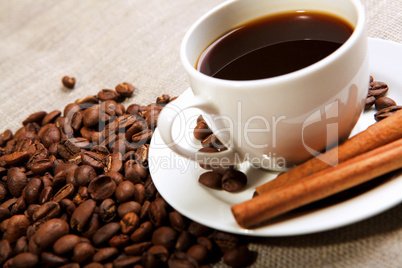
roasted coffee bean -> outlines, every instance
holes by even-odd
[[[183,252],[174,252],[170,257],[168,261],[168,266],[171,267],[190,268],[194,268],[199,267],[199,266],[196,260],[187,254]]]
[[[111,171],[106,173],[107,176],[111,177],[111,179],[117,184],[115,185],[119,185],[122,182],[124,181],[124,176],[119,172],[115,171]]]
[[[117,209],[115,201],[112,199],[108,198],[103,201],[102,202],[99,206],[99,211],[98,213],[100,217],[103,222],[108,222],[112,221],[115,217],[117,213]]]
[[[237,236],[224,232],[219,231],[215,231],[213,234],[213,239],[216,244],[220,249],[223,254],[229,250],[233,249],[238,246],[239,242],[239,240]]]
[[[150,238],[154,229],[154,228],[151,222],[150,221],[146,221],[142,223],[141,223],[139,227],[131,234],[130,239],[135,243],[141,242],[149,239]]]
[[[38,255],[28,252],[24,252],[26,253],[21,253],[9,260],[10,262],[8,265],[6,262],[5,267],[16,268],[32,268],[36,267],[39,263],[39,259]]]
[[[241,245],[239,246],[229,250],[225,253],[223,257],[224,263],[232,267],[246,267],[250,265],[254,260],[253,259],[253,254],[248,248],[246,245]]]
[[[105,173],[112,172],[118,172],[122,171],[123,167],[122,154],[118,151],[114,152],[113,152],[107,156],[106,156],[104,160],[105,164],[104,171]]]
[[[140,218],[141,220],[145,220],[148,219],[148,213],[150,206],[151,201],[150,203],[150,201],[146,200],[142,205],[140,213]]]
[[[11,255],[12,253],[12,249],[10,245],[10,243],[7,239],[4,239],[0,240],[0,265],[4,263]]]
[[[53,200],[53,201],[58,202],[65,198],[70,198],[73,196],[75,189],[74,185],[69,183],[64,186],[54,195]]]
[[[67,160],[71,159],[72,158],[81,151],[80,147],[79,147],[73,142],[69,139],[62,139],[58,144],[58,146],[57,151],[60,156]]]
[[[140,146],[136,151],[135,155],[135,159],[136,163],[143,165],[145,167],[149,166],[148,165],[148,160],[149,144],[147,144]]]
[[[161,267],[165,266],[167,261],[169,257],[169,251],[164,247],[160,245],[156,245],[151,247],[142,255],[143,260],[142,261],[143,266],[148,267]]]
[[[31,238],[29,242],[29,252],[36,254],[42,253],[45,249],[54,244],[55,241],[61,237],[69,232],[69,226],[66,221],[60,219],[54,218],[46,222],[42,225],[40,227],[36,232]]]
[[[147,126],[146,122],[142,120],[139,120],[135,122],[126,130],[125,134],[125,138],[129,141],[132,141],[132,137],[138,133],[140,133],[145,130],[146,130],[148,126]]]
[[[80,268],[80,264],[73,262],[69,262],[71,263],[68,263],[58,268]]]
[[[67,174],[66,175],[70,173],[71,172],[75,171],[78,167],[78,165],[77,164],[65,162],[64,161],[55,166],[54,173],[56,177],[59,172],[63,171]]]
[[[98,231],[101,226],[101,221],[100,223],[99,215],[96,213],[92,213],[94,214],[90,215],[90,218],[83,232],[81,233],[86,237],[92,239],[94,234]]]
[[[379,111],[383,109],[387,108],[391,106],[395,106],[397,105],[395,101],[392,99],[388,97],[379,97],[375,102],[375,108]]]
[[[43,111],[38,111],[40,112],[36,112],[28,116],[22,123],[24,126],[28,124],[29,123],[35,123],[33,122],[40,124],[45,116],[47,115],[47,112]]]
[[[13,253],[13,255],[15,255],[29,251],[28,250],[28,241],[26,236],[21,236],[16,242],[14,246]]]
[[[1,232],[5,232],[7,229],[8,224],[9,220],[9,218],[2,220],[0,224],[0,230]]]
[[[213,171],[209,171],[211,172],[206,172],[200,175],[198,182],[208,187],[213,189],[220,190],[222,189],[222,176],[220,173]]]
[[[178,232],[172,228],[167,226],[161,226],[155,230],[152,236],[152,243],[155,245],[160,245],[164,246],[169,249],[173,248],[175,245],[176,238],[178,237]]]
[[[88,186],[88,190],[91,196],[94,200],[99,201],[106,199],[112,196],[115,192],[116,187],[116,183],[108,176],[104,175],[100,175],[92,180],[89,184]]]
[[[202,147],[209,147],[214,148],[218,150],[226,147],[221,143],[221,142],[216,136],[215,134],[211,134],[205,138],[201,143]]]
[[[76,208],[76,206],[73,201],[72,201],[69,199],[62,199],[59,203],[60,205],[64,210],[65,211],[70,215],[72,215]]]
[[[69,89],[73,89],[75,85],[76,81],[77,80],[73,77],[68,76],[64,76],[62,79],[62,83],[64,86],[65,87]]]
[[[205,121],[202,121],[198,123],[194,129],[193,134],[196,139],[201,141],[205,140],[208,136],[212,134],[212,132],[211,130]]]
[[[90,219],[91,215],[95,209],[96,205],[96,203],[93,199],[89,199],[80,204],[74,211],[74,212],[71,216],[70,224],[71,228],[76,230],[82,233],[86,225]]]
[[[36,203],[38,203],[40,195],[41,192],[43,188],[43,184],[41,179],[37,177],[35,177],[31,179],[30,180],[25,188],[23,192],[23,196],[25,199],[28,205]]]
[[[127,160],[124,165],[124,169],[125,179],[135,184],[137,183],[141,183],[142,181],[140,175],[137,170],[139,170],[133,167],[136,165],[138,165],[135,160]]]
[[[93,105],[93,106],[85,110],[82,115],[83,115],[83,125],[88,128],[90,128],[98,126],[99,123],[100,107],[99,105]]]
[[[120,248],[127,246],[130,242],[130,236],[125,234],[117,234],[119,235],[114,235],[109,241],[109,245],[113,247]]]
[[[188,223],[188,221],[183,215],[176,211],[171,211],[173,212],[169,212],[168,216],[170,225],[176,230],[180,232],[181,231],[182,231],[187,227]]]
[[[38,175],[42,175],[47,172],[53,169],[53,164],[51,160],[49,159],[40,159],[42,160],[38,160],[31,165],[30,169],[33,174]]]
[[[124,215],[120,222],[121,230],[123,234],[129,234],[133,233],[135,229],[139,226],[140,220],[137,214],[133,212],[131,212]]]
[[[151,140],[153,133],[154,132],[150,129],[144,129],[144,130],[138,133],[134,134],[131,138],[132,143],[134,144],[135,148],[138,148],[143,145],[147,143]]]
[[[53,124],[57,117],[59,117],[61,115],[61,111],[57,110],[54,110],[46,114],[42,120],[41,125],[44,126],[48,124]]]
[[[124,181],[118,185],[115,192],[115,197],[117,202],[122,203],[126,202],[132,199],[134,195],[135,189],[135,184],[130,181]]]
[[[41,192],[39,198],[39,204],[43,204],[47,202],[52,200],[53,196],[53,187],[51,186],[46,186]]]
[[[118,133],[121,133],[125,135],[126,130],[130,128],[137,120],[137,117],[133,115],[127,114],[125,114],[120,116],[116,119],[117,121],[118,129]]]
[[[0,202],[1,202],[6,199],[8,192],[6,186],[2,184],[0,184]]]
[[[186,253],[193,258],[199,263],[204,263],[206,260],[208,255],[208,251],[207,250],[204,246],[199,244],[194,244],[196,245],[193,245],[188,249]]]
[[[155,227],[159,227],[160,226],[166,221],[167,217],[166,205],[164,201],[160,198],[159,198],[152,202],[151,203],[148,212],[148,217]]]
[[[87,263],[91,261],[95,253],[95,249],[90,243],[82,242],[76,245],[74,249],[73,254],[72,260],[75,262],[82,264],[83,264]]]
[[[75,247],[78,243],[82,242],[82,238],[74,234],[67,234],[57,239],[59,240],[56,240],[53,246],[53,252],[58,255],[61,256],[65,255],[73,251]]]
[[[200,236],[202,237],[197,237],[197,243],[204,246],[207,250],[208,252],[212,252],[214,249],[214,245],[211,240],[207,237],[204,237]]]
[[[134,196],[133,195],[133,200],[141,204],[143,204],[146,199],[147,199],[148,195],[147,190],[143,184],[141,183],[139,183],[135,185]]]
[[[94,262],[105,262],[110,260],[116,256],[119,252],[117,248],[113,247],[104,247],[106,248],[101,248],[94,254],[93,259]]]
[[[39,132],[38,135],[43,145],[47,148],[49,148],[52,144],[57,143],[61,141],[61,135],[60,131],[57,127],[53,125],[48,125],[50,126],[46,128],[42,128]]]
[[[10,215],[13,216],[11,215],[21,214],[25,211],[26,207],[26,203],[24,198],[22,197],[24,196],[20,196],[12,206],[10,210]]]
[[[144,242],[133,244],[124,248],[124,252],[128,255],[132,255],[137,256],[141,255],[146,251],[152,246],[152,243],[148,241],[147,241],[145,242]]]
[[[186,250],[190,248],[192,242],[192,238],[189,232],[185,230],[181,231],[176,241],[175,248],[177,251],[181,251],[183,252],[188,251]]]
[[[94,235],[92,239],[95,246],[99,247],[100,246],[108,241],[120,230],[120,224],[117,222],[110,222],[112,223],[108,223],[97,230]]]
[[[142,257],[140,256],[126,256],[126,257],[114,260],[113,263],[113,267],[116,268],[121,268],[132,267],[136,264],[140,264],[142,261]]]
[[[81,136],[87,140],[87,141],[92,142],[92,137],[93,133],[94,133],[97,131],[91,128],[89,128],[85,126],[83,126],[80,130],[80,132]]]
[[[148,127],[150,130],[154,130],[157,126],[158,118],[161,111],[161,107],[160,109],[159,106],[156,107],[148,111],[144,114],[145,118],[145,122],[146,122]]]
[[[124,97],[130,97],[132,96],[135,89],[135,88],[132,84],[125,82],[124,82],[117,85],[116,84],[115,90],[118,94]]]
[[[61,257],[49,252],[42,252],[41,255],[41,263],[42,263],[47,267],[60,267],[68,263],[69,260],[66,258]]]
[[[189,225],[188,230],[191,234],[197,237],[201,236],[205,236],[209,235],[212,231],[212,229],[204,225],[194,221],[191,221]]]
[[[107,89],[103,89],[97,93],[97,98],[102,101],[113,100],[115,101],[118,100],[118,94],[115,90]]]
[[[139,115],[139,111],[140,105],[136,104],[130,104],[126,109],[126,113],[129,114],[135,115]]]
[[[89,151],[87,151],[82,153],[81,154],[81,160],[83,164],[88,165],[94,168],[95,169],[104,169],[105,167],[104,162],[104,158],[101,154]]]
[[[222,187],[225,191],[232,192],[237,192],[243,189],[247,184],[247,177],[243,172],[236,170],[232,170],[230,171],[225,173],[222,178]]]
[[[16,242],[20,237],[26,234],[28,227],[30,223],[28,219],[25,215],[13,215],[8,221],[7,228],[3,235],[3,239],[5,239],[12,243]]]
[[[16,166],[21,164],[27,161],[29,158],[30,157],[28,151],[17,151],[11,154],[4,155],[0,157],[0,163],[3,162],[8,166]]]
[[[377,99],[384,96],[388,91],[389,89],[388,85],[386,83],[378,81],[374,81],[369,84],[369,89],[368,94],[369,96],[373,96]]]
[[[10,129],[6,129],[3,133],[0,134],[0,147],[4,147],[8,141],[12,140],[13,138],[13,134],[11,130]]]
[[[75,170],[74,175],[75,180],[78,186],[85,186],[89,184],[92,179],[93,179],[97,176],[96,172],[94,168],[88,165],[81,165]]]
[[[52,201],[50,201],[43,204],[33,213],[32,218],[34,221],[43,220],[47,221],[47,220],[58,217],[61,213],[61,209],[59,203]]]
[[[157,97],[156,101],[156,105],[163,106],[167,104],[167,102],[168,104],[170,100],[170,96],[168,94],[164,94],[162,95],[158,97]]]
[[[117,212],[120,218],[122,218],[128,213],[133,212],[137,214],[138,215],[140,215],[141,211],[141,204],[135,201],[129,201],[118,205],[117,210]]]
[[[383,109],[377,112],[374,116],[375,120],[378,121],[382,120],[392,115],[396,112],[402,109],[402,106],[390,106],[388,107]]]

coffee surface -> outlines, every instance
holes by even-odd
[[[216,40],[201,54],[197,64],[197,69],[204,74],[218,78],[230,80],[250,80],[274,77],[296,71],[312,64],[324,58],[336,50],[349,38],[353,31],[353,26],[346,21],[331,14],[309,11],[295,11],[266,16],[246,23],[228,32]]]

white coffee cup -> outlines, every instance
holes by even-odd
[[[367,92],[369,77],[367,42],[364,8],[358,0],[231,0],[218,6],[200,18],[189,30],[182,41],[181,50],[182,63],[189,77],[190,87],[195,96],[190,99],[186,98],[185,103],[179,99],[168,104],[161,113],[158,120],[158,128],[165,143],[178,154],[202,163],[215,163],[233,164],[248,160],[255,166],[273,170],[285,170],[308,159],[348,138],[363,109]],[[352,35],[341,47],[325,58],[307,67],[294,72],[272,78],[243,81],[235,81],[219,79],[201,73],[195,67],[200,54],[217,38],[237,25],[256,18],[280,12],[294,10],[307,10],[328,12],[346,20],[355,27]],[[208,119],[208,124],[219,139],[229,149],[218,153],[199,153],[194,149],[186,148],[172,138],[172,126],[175,119],[180,113],[192,107],[201,109]]]

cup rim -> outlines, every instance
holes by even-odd
[[[186,54],[188,43],[194,31],[198,27],[210,16],[229,5],[234,3],[239,0],[228,0],[218,5],[200,17],[189,29],[186,33],[181,43],[180,52],[180,56],[183,66],[189,75],[205,82],[213,82],[217,85],[227,86],[231,86],[235,89],[241,90],[245,87],[256,87],[272,83],[272,84],[280,82],[284,80],[288,81],[302,77],[311,74],[328,65],[345,53],[358,41],[360,37],[365,31],[365,10],[363,4],[358,0],[350,0],[351,4],[355,7],[357,16],[357,23],[350,37],[335,51],[321,60],[301,69],[288,73],[274,77],[252,80],[228,80],[209,76],[198,71],[190,62]]]

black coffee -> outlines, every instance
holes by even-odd
[[[290,73],[308,66],[324,58],[336,50],[349,38],[353,31],[353,26],[343,19],[330,14],[310,11],[294,11],[263,17],[246,23],[226,33],[211,44],[201,55],[197,64],[197,69],[204,74],[218,78],[232,80],[250,80],[268,78]]]

